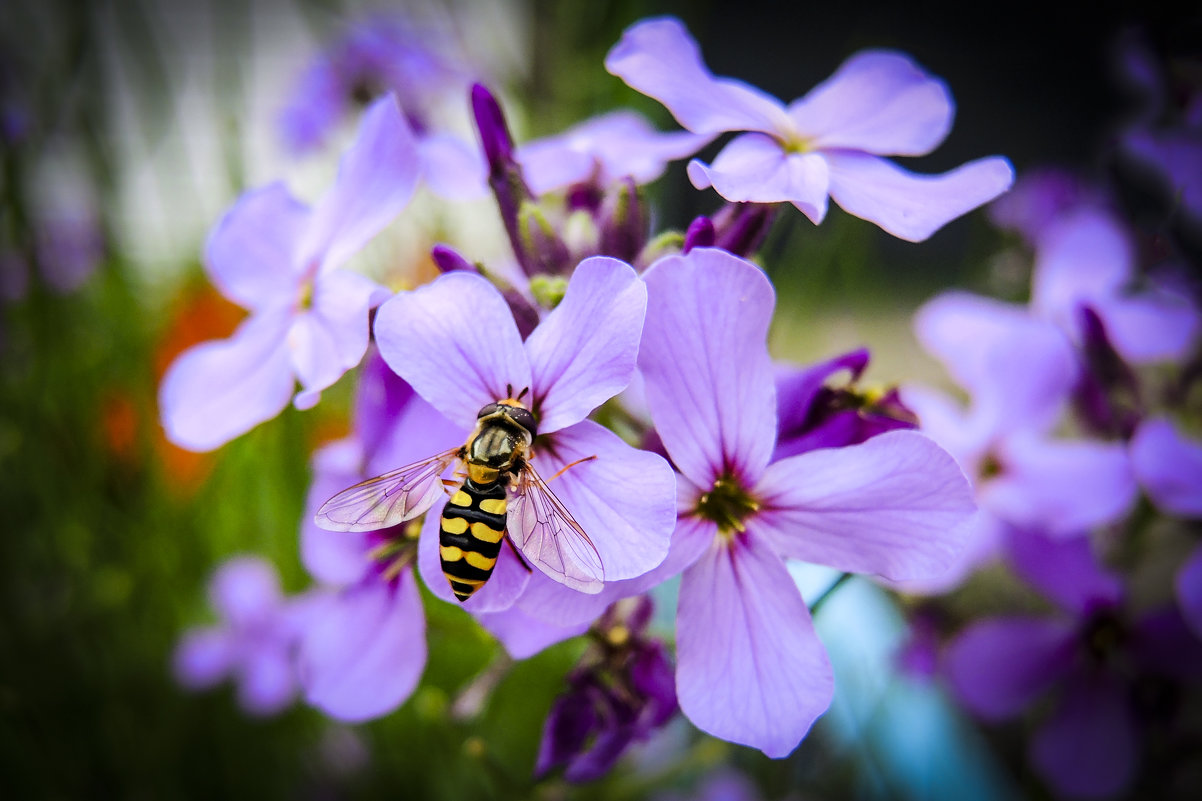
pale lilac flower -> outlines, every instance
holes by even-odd
[[[246,556],[230,559],[215,572],[209,586],[210,603],[220,618],[219,625],[189,630],[178,644],[173,657],[173,670],[178,682],[190,689],[207,689],[230,677],[237,683],[239,704],[250,714],[267,716],[277,713],[293,702],[298,690],[295,656],[299,636],[308,622],[314,599],[306,595],[287,600],[281,593],[275,569],[270,563],[259,558]]]
[[[922,346],[942,361],[956,383],[968,391],[971,401],[967,411],[941,392],[908,386],[902,394],[907,405],[917,413],[924,430],[949,450],[969,475],[976,477],[978,497],[982,509],[1008,523],[1041,529],[1058,536],[1073,536],[1121,518],[1135,500],[1136,488],[1126,450],[1120,443],[1053,439],[1050,435],[1080,374],[1069,343],[1054,325],[1028,314],[1026,308],[954,291],[924,304],[915,317],[915,331]]]
[[[298,78],[279,117],[280,135],[292,150],[302,152],[320,146],[330,132],[357,104],[369,102],[382,94],[392,93],[408,117],[411,125],[420,132],[429,126],[428,113],[447,93],[466,90],[471,76],[456,53],[456,43],[450,32],[397,15],[375,14],[353,23],[320,53]]]
[[[1140,279],[1136,272],[1133,243],[1124,227],[1111,213],[1099,208],[1086,206],[1066,213],[1043,230],[1037,247],[1031,297],[1032,312],[1055,322],[1077,343],[1083,340],[1082,310],[1091,309],[1102,323],[1108,340],[1122,357],[1131,364],[1183,360],[1191,350],[1202,325],[1202,313],[1188,296],[1151,278]]]
[[[682,710],[698,727],[719,737],[755,747],[776,758],[789,754],[831,702],[833,682],[830,665],[798,589],[785,566],[784,558],[802,559],[846,571],[880,574],[899,580],[937,574],[949,566],[963,543],[956,529],[973,511],[970,486],[950,456],[923,435],[908,431],[887,432],[855,446],[815,450],[773,462],[777,425],[774,373],[765,343],[774,305],[773,291],[765,275],[752,264],[717,249],[695,248],[686,255],[663,258],[646,273],[649,311],[639,358],[648,405],[663,443],[679,471],[679,517],[668,561],[683,573],[677,618],[677,691]]]
[[[314,514],[324,501],[357,482],[445,450],[445,438],[457,436],[459,430],[425,403],[372,352],[364,364],[358,391],[352,436],[325,446],[313,455],[314,476],[301,529],[301,557],[308,570],[328,591],[312,615],[300,641],[298,658],[305,701],[335,718],[356,722],[389,713],[405,700],[415,688],[426,662],[425,620],[413,566],[417,553],[417,525],[406,524],[372,532],[331,532],[315,525]]]
[[[1129,611],[1119,579],[1096,564],[1087,539],[1057,542],[1029,533],[1011,538],[1011,559],[1018,574],[1057,605],[1058,613],[1049,617],[1013,616],[974,622],[950,646],[945,664],[955,693],[972,712],[991,722],[1018,716],[1048,695],[1055,698],[1051,714],[1039,723],[1027,750],[1032,764],[1059,795],[1082,798],[1105,798],[1124,790],[1134,779],[1140,749],[1141,729],[1159,710],[1140,707],[1139,682],[1152,678],[1170,683],[1197,681],[1202,675],[1202,646],[1174,610],[1135,617]]]
[[[203,343],[183,353],[164,375],[159,397],[163,425],[173,443],[194,450],[212,450],[278,414],[290,402],[297,379],[303,387],[294,400],[297,408],[308,408],[346,371],[359,363],[368,345],[368,310],[388,296],[387,291],[362,275],[339,268],[406,207],[419,173],[414,141],[391,96],[375,102],[364,117],[356,142],[345,154],[334,186],[312,209],[295,200],[281,183],[247,192],[225,216],[208,239],[205,261],[211,280],[225,296],[253,312],[229,339]]]
[[[913,175],[882,156],[917,156],[929,153],[942,142],[951,128],[954,106],[945,85],[898,52],[867,50],[850,57],[832,77],[789,105],[736,79],[714,77],[704,65],[696,43],[678,19],[666,17],[643,21],[629,28],[606,58],[606,68],[635,89],[662,102],[683,127],[699,135],[712,136],[729,131],[744,131],[727,145],[710,166],[696,160],[689,164],[689,176],[697,188],[712,187],[728,201],[791,202],[816,224],[825,218],[829,195],[847,212],[873,222],[898,238],[919,242],[953,219],[996,197],[1013,183],[1013,169],[1003,157],[976,160],[940,176]]]
[[[616,435],[584,417],[627,385],[634,371],[646,300],[646,289],[628,264],[597,256],[583,261],[572,275],[562,301],[523,342],[502,295],[481,276],[456,270],[415,291],[401,293],[380,307],[374,328],[383,359],[424,398],[460,428],[461,438],[444,443],[443,449],[461,444],[475,424],[480,408],[528,388],[524,398],[539,422],[531,464],[545,480],[573,462],[593,456],[598,458],[572,466],[553,482],[552,489],[590,537],[602,561],[605,581],[634,578],[663,562],[676,512],[672,470],[661,457],[629,447]],[[509,548],[502,548],[493,577],[462,606],[473,613],[508,609],[532,578]],[[450,601],[452,595],[438,562],[438,519],[445,499],[440,498],[429,508],[420,546],[419,567],[434,594]],[[510,533],[521,543],[520,514],[509,514]],[[551,581],[567,596],[582,595]],[[589,585],[576,588],[595,593],[601,587]]]
[[[713,137],[696,135],[687,131],[659,132],[642,116],[630,110],[619,110],[590,119],[560,134],[529,142],[517,148],[516,157],[528,186],[536,195],[567,188],[575,184],[592,183],[604,187],[629,176],[638,185],[649,183],[661,175],[669,162],[694,154]]]

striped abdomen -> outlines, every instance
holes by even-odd
[[[500,480],[484,485],[479,485],[468,479],[448,501],[441,516],[440,551],[442,568],[458,601],[465,601],[489,579],[495,565],[505,533],[507,500],[505,484]]]

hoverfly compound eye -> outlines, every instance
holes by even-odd
[[[496,403],[490,403],[482,408],[479,412],[477,417],[479,419],[494,413],[498,411],[500,405]]]
[[[532,439],[536,437],[537,433],[537,421],[533,413],[524,408],[518,407],[511,407],[507,409],[509,417],[518,425],[529,432]]]

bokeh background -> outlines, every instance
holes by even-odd
[[[958,105],[955,127],[943,147],[910,165],[933,173],[988,154],[1007,155],[1019,171],[1055,163],[1104,182],[1114,177],[1113,140],[1138,101],[1115,56],[1133,40],[1162,55],[1185,55],[1202,44],[1199,15],[1171,14],[1152,3],[1082,7],[1054,4],[679,2],[558,3],[551,0],[370,4],[331,0],[40,2],[11,0],[0,7],[0,112],[4,128],[0,243],[5,251],[0,326],[0,794],[7,798],[172,797],[639,798],[670,792],[694,798],[704,777],[724,768],[744,771],[759,797],[1006,798],[1033,787],[1013,771],[1016,748],[986,736],[947,705],[938,687],[896,674],[889,665],[905,631],[896,604],[871,585],[852,581],[824,606],[819,625],[836,665],[841,697],[792,758],[780,761],[696,735],[684,721],[635,754],[609,779],[584,787],[530,779],[543,719],[583,646],[568,642],[507,670],[479,715],[452,714],[464,685],[499,658],[502,649],[458,610],[427,597],[430,655],[422,687],[397,713],[366,726],[341,726],[300,705],[270,720],[245,716],[229,687],[198,695],[180,690],[170,672],[171,652],[182,630],[214,620],[204,592],[209,574],[228,556],[253,552],[274,561],[289,592],[307,587],[296,539],[313,448],[347,430],[348,380],[311,413],[291,410],[212,454],[190,454],[167,443],[157,422],[156,384],[173,357],[190,344],[230,333],[242,313],[209,289],[199,262],[205,234],[243,189],[282,177],[312,195],[329,178],[337,150],[301,160],[280,147],[275,121],[301,70],[349,21],[380,8],[453,16],[502,98],[519,140],[550,134],[599,112],[628,104],[670,129],[667,112],[603,71],[602,59],[626,25],[654,13],[684,18],[715,73],[737,76],[786,100],[799,96],[862,46],[897,47],[947,81]],[[863,344],[873,349],[871,380],[945,382],[938,367],[919,351],[908,326],[915,307],[941,289],[958,286],[1019,299],[1027,278],[1006,255],[1009,242],[977,211],[919,245],[898,241],[834,208],[820,229],[790,210],[773,227],[762,258],[782,297],[771,338],[775,356],[805,363]],[[677,163],[651,189],[658,227],[678,227],[718,206],[716,195],[694,191]],[[980,613],[1016,597],[1005,582],[972,587],[958,603]],[[487,202],[452,237],[497,237]],[[376,258],[412,258],[430,243],[406,241],[402,231],[376,253]],[[55,243],[82,277],[47,276],[40,268]],[[1137,192],[1124,196],[1135,214],[1150,200]],[[49,244],[41,240],[47,219],[61,223]]]

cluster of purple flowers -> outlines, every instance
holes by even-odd
[[[1202,696],[1202,549],[1196,539],[1196,522],[1202,515],[1202,440],[1193,426],[1202,314],[1185,266],[1188,250],[1159,228],[1150,238],[1125,216],[1113,190],[1091,185],[1061,170],[1049,169],[1030,173],[990,209],[996,225],[1019,234],[1017,247],[1032,263],[1028,302],[1011,303],[961,292],[945,293],[926,304],[914,319],[917,337],[967,395],[967,406],[929,387],[904,387],[900,397],[930,435],[954,455],[974,481],[980,511],[969,529],[970,542],[954,569],[932,581],[901,585],[914,592],[937,593],[956,588],[986,566],[1001,564],[1055,608],[1048,616],[1032,616],[1029,607],[962,626],[937,665],[964,706],[988,722],[1020,718],[1028,763],[1058,797],[1105,798],[1137,788],[1148,797],[1177,792],[1190,781],[1190,755],[1200,730],[1188,711]],[[1185,130],[1148,130],[1140,124],[1126,134],[1121,150],[1155,166],[1188,217],[1202,140],[1185,147],[1192,112],[1186,112]]]
[[[965,634],[950,663],[968,705],[1002,717],[1055,683],[1068,686],[1061,711],[1043,730],[1034,759],[1054,777],[1082,755],[1076,727],[1125,719],[1115,677],[1093,679],[1118,648],[1158,656],[1173,631],[1128,616],[1117,583],[1084,565],[1088,533],[1122,522],[1142,489],[1168,514],[1198,515],[1202,449],[1143,397],[1131,366],[1185,359],[1197,338],[1198,310],[1171,280],[1152,278],[1132,293],[1136,270],[1120,224],[1102,208],[1083,203],[1018,222],[1037,254],[1031,304],[1020,307],[958,293],[935,299],[920,312],[917,333],[971,397],[968,410],[929,389],[869,393],[857,386],[869,354],[858,350],[806,368],[773,363],[766,342],[777,299],[767,275],[749,260],[777,206],[788,203],[819,225],[830,202],[902,239],[917,241],[1009,189],[1014,174],[1005,158],[987,157],[938,176],[914,175],[890,159],[933,151],[950,131],[954,107],[947,86],[898,51],[858,52],[809,93],[787,105],[736,79],[712,76],[681,22],[664,17],[632,25],[604,61],[609,72],[663,104],[686,130],[662,134],[633,112],[608,113],[551,138],[516,146],[495,97],[479,83],[469,89],[481,153],[467,153],[422,112],[431,85],[465,83],[399,28],[366,28],[342,41],[305,76],[321,103],[289,107],[284,126],[294,146],[310,146],[364,86],[386,90],[365,109],[331,190],[310,208],[279,183],[245,193],[212,231],[204,263],[214,285],[250,314],[230,339],[198,345],[176,360],[159,390],[163,425],[173,442],[194,450],[213,450],[293,405],[308,409],[348,371],[357,381],[351,434],[317,451],[299,550],[317,587],[295,600],[282,600],[266,567],[246,560],[222,568],[212,591],[224,624],[186,636],[176,660],[180,677],[194,687],[235,675],[248,708],[269,712],[298,695],[335,719],[360,721],[388,714],[419,684],[427,656],[420,580],[436,599],[457,603],[440,565],[439,527],[453,461],[409,488],[411,511],[373,530],[327,531],[313,517],[323,502],[348,486],[463,445],[488,406],[517,396],[538,420],[528,459],[590,540],[604,572],[596,587],[538,569],[560,542],[552,529],[530,538],[531,513],[513,513],[490,580],[461,605],[519,659],[586,632],[593,642],[547,722],[537,770],[564,765],[570,779],[593,779],[680,710],[698,729],[779,758],[791,753],[832,701],[833,671],[786,561],[797,560],[873,576],[910,591],[944,590],[999,553],[1022,552],[1039,586],[1062,604],[1068,621],[1007,624]],[[513,254],[483,265],[444,244],[433,248],[439,278],[396,293],[347,267],[353,256],[404,211],[421,180],[452,199],[491,188]],[[728,131],[737,133],[710,164],[693,159],[687,173],[697,189],[714,188],[727,205],[682,233],[653,231],[642,185]],[[673,649],[648,626],[651,591],[680,575]],[[1181,611],[1198,625],[1200,555],[1179,573]],[[1073,437],[1054,430],[1067,403],[1077,401],[1087,425]],[[1065,555],[1080,586],[1062,585],[1041,548]],[[1137,736],[1127,729],[1096,745],[1117,754]],[[1022,665],[977,664],[997,645]],[[1012,219],[1036,201],[1012,199]],[[1115,758],[1110,784],[1131,770]]]

